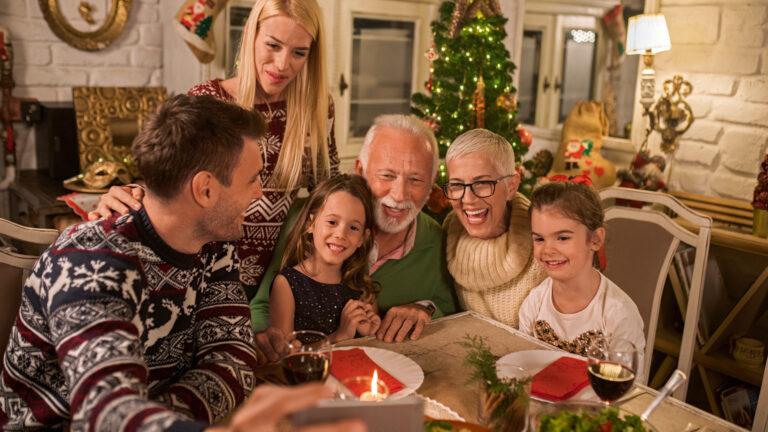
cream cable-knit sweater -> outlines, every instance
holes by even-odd
[[[518,193],[508,205],[511,205],[509,228],[504,234],[492,239],[483,239],[471,237],[453,212],[448,215],[444,223],[447,234],[447,255],[448,269],[454,280],[457,294],[463,309],[475,311],[506,324],[517,327],[519,308],[531,289],[537,286],[546,278],[546,274],[533,257],[530,221],[528,214],[530,203],[526,197]]]

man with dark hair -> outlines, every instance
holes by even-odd
[[[242,236],[242,216],[252,199],[261,197],[260,172],[263,166],[258,140],[266,129],[260,115],[209,97],[176,96],[167,101],[144,127],[132,146],[134,159],[147,184],[143,208],[126,215],[80,224],[67,230],[42,255],[24,286],[20,309],[5,356],[0,385],[0,429],[143,430],[200,430],[223,418],[244,401],[254,387],[256,358],[247,301],[239,280],[237,256],[232,241]],[[290,411],[310,405],[328,392],[319,386],[282,390],[264,386],[232,419],[241,426],[272,425]]]

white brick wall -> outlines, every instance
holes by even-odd
[[[88,52],[75,49],[58,39],[51,31],[42,16],[38,0],[1,0],[0,5],[0,25],[10,30],[15,54],[14,71],[16,84],[15,95],[33,97],[46,101],[59,100],[71,100],[71,87],[80,85],[99,86],[123,85],[128,86],[148,86],[153,84],[152,76],[162,77],[162,33],[157,0],[142,0],[133,2],[129,20],[122,35],[107,49],[95,52]],[[68,17],[76,16],[77,2],[59,2]],[[97,19],[102,16],[107,2],[96,1],[94,15]],[[88,26],[73,19],[72,25],[82,30]]]
[[[37,0],[0,0],[0,25],[10,31],[15,56],[14,63],[14,76],[16,84],[13,94],[18,97],[31,97],[43,101],[68,101],[72,99],[71,90],[72,86],[162,86],[162,29],[157,0],[142,0],[133,2],[130,16],[122,35],[105,50],[94,52],[81,51],[71,47],[56,37],[45,22]],[[18,164],[21,169],[35,168],[34,141],[26,126],[19,123],[16,127]],[[58,2],[76,28],[84,30],[89,27],[77,17],[77,2]],[[105,15],[107,1],[90,1],[95,6],[94,17],[98,20]]]
[[[693,84],[694,90],[689,99],[696,119],[691,129],[682,137],[679,149],[675,155],[670,181],[672,189],[751,200],[759,165],[768,146],[768,42],[766,35],[768,28],[768,3],[764,0],[661,0],[661,12],[665,14],[670,31],[672,50],[658,55],[655,63],[658,74],[657,91],[663,80],[680,73]]]

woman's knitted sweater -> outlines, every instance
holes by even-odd
[[[493,239],[482,239],[470,236],[454,213],[449,214],[443,224],[447,234],[447,253],[448,269],[455,281],[455,289],[462,308],[483,314],[503,323],[517,327],[519,308],[531,289],[537,286],[546,278],[546,274],[533,257],[530,221],[528,210],[531,202],[519,193],[507,204],[511,207],[508,231]]]

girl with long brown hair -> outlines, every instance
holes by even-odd
[[[287,334],[295,330],[314,330],[329,334],[332,342],[354,337],[356,333],[363,335],[373,335],[382,323],[375,309],[376,295],[380,289],[368,274],[368,257],[373,245],[373,198],[367,183],[361,176],[341,175],[324,181],[312,192],[289,235],[280,273],[274,281],[270,295],[270,323]]]

